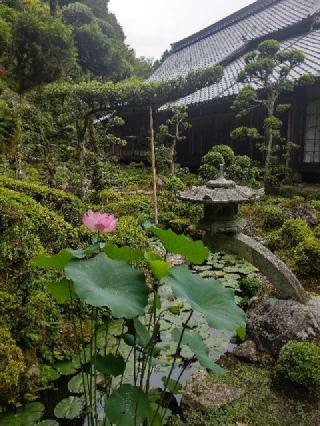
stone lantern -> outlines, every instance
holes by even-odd
[[[302,286],[297,278],[289,268],[282,261],[263,245],[256,240],[242,233],[242,222],[238,214],[239,204],[252,202],[258,199],[265,193],[262,189],[258,190],[243,186],[236,185],[234,181],[225,179],[223,171],[223,166],[221,166],[219,178],[215,180],[209,181],[206,185],[198,187],[193,187],[190,191],[184,192],[180,192],[179,199],[190,202],[203,204],[204,208],[204,212],[203,219],[199,222],[198,226],[204,233],[204,243],[208,246],[211,251],[223,251],[235,254],[243,258],[258,268],[269,280],[277,290],[279,297],[283,299],[294,299],[302,303],[307,302],[307,296]]]

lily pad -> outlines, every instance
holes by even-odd
[[[144,309],[148,302],[148,288],[145,282],[144,274],[130,267],[127,263],[110,259],[103,252],[93,259],[80,261],[76,261],[69,263],[65,269],[66,276],[74,282],[75,291],[81,300],[90,305],[97,307],[107,306],[110,309],[114,317],[131,319],[144,313]]]
[[[125,362],[122,356],[120,355],[115,355],[111,353],[110,353],[106,356],[97,355],[95,362],[96,367],[98,371],[106,375],[110,375],[111,376],[116,377],[124,373],[126,366]]]
[[[224,373],[224,370],[210,359],[208,355],[209,354],[209,350],[204,343],[201,337],[197,332],[193,332],[185,331],[181,343],[187,345],[190,349],[195,355],[199,362],[202,367],[209,369],[216,374],[220,374]],[[172,335],[173,339],[178,343],[181,337],[182,330],[176,329],[173,330]]]
[[[73,377],[68,383],[68,390],[72,393],[80,394],[84,393],[83,378],[83,374],[81,373]]]
[[[37,402],[27,404],[27,405],[21,409],[16,413],[7,413],[2,416],[0,414],[0,426],[33,426],[40,420],[43,415],[45,410],[45,406],[41,403]]]
[[[66,419],[71,420],[77,418],[81,415],[84,405],[83,401],[81,398],[73,396],[64,399],[57,404],[54,410],[54,413],[57,418],[62,419]]]

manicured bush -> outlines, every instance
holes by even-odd
[[[21,193],[0,187],[0,228],[2,232],[0,244],[0,273],[2,268],[14,268],[21,267],[21,263],[25,264],[34,256],[45,249],[50,253],[57,251],[66,245],[77,244],[78,232],[60,216],[44,207],[29,197]]]
[[[85,207],[81,201],[76,196],[67,193],[61,190],[54,189],[46,186],[31,182],[0,177],[0,187],[10,189],[28,196],[50,210],[59,214],[68,222],[74,225],[79,225],[82,215],[85,211]]]
[[[101,210],[113,214],[118,217],[125,216],[137,216],[142,213],[150,214],[151,210],[151,201],[149,197],[144,195],[127,195],[122,201],[116,202],[107,203],[107,204],[103,206],[99,206]]]
[[[125,216],[119,218],[118,224],[117,228],[115,232],[111,234],[106,234],[107,240],[111,241],[115,244],[122,246],[128,245],[134,248],[141,248],[145,249],[148,245],[148,238],[146,233],[142,227],[139,223],[138,219],[132,216]]]
[[[309,204],[317,210],[317,212],[320,212],[320,200],[311,200]]]
[[[284,222],[280,232],[281,240],[281,244],[282,248],[287,249],[295,248],[298,245],[303,242],[308,238],[312,236],[312,231],[308,224],[302,219],[289,219]]]
[[[264,230],[268,231],[279,228],[283,225],[284,221],[285,223],[286,216],[285,212],[279,207],[275,205],[265,205],[267,206],[262,206],[261,210],[261,214],[259,218],[261,222],[261,226]]]
[[[23,378],[26,368],[22,351],[16,344],[9,330],[5,328],[0,328],[0,406],[14,405],[19,400],[23,387]]]
[[[276,372],[279,377],[287,379],[294,383],[301,385],[313,392],[319,393],[320,389],[320,347],[318,344],[302,342],[291,341],[284,346],[281,351],[276,366]]]
[[[296,272],[302,275],[308,275],[319,276],[320,272],[320,239],[313,236],[309,236],[301,242],[297,247],[294,252],[293,260],[294,262],[294,268]]]
[[[169,191],[174,194],[175,193],[184,189],[185,187],[185,186],[182,180],[178,177],[173,175],[174,176],[169,176],[164,179],[165,190]]]
[[[100,191],[98,195],[99,202],[102,204],[111,203],[115,203],[120,202],[124,200],[124,198],[121,193],[118,192],[112,189],[106,189],[101,191]]]
[[[217,145],[210,149],[208,153],[202,158],[202,165],[199,170],[199,173],[202,178],[206,180],[214,179],[218,178],[220,165],[224,164],[224,170],[226,178],[232,179],[239,183],[246,183],[257,186],[260,172],[260,170],[254,166],[251,160],[248,156],[236,156],[232,149],[226,145]]]

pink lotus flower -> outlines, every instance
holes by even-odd
[[[89,229],[97,232],[108,233],[112,232],[116,229],[118,220],[112,215],[107,214],[99,212],[94,212],[90,210],[82,217],[83,224]]]

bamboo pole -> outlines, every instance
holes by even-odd
[[[154,221],[155,225],[158,225],[158,208],[157,187],[157,177],[156,164],[155,147],[154,126],[153,111],[151,105],[149,108],[149,112],[150,134],[150,144],[151,154],[152,168],[153,190],[154,215]]]

